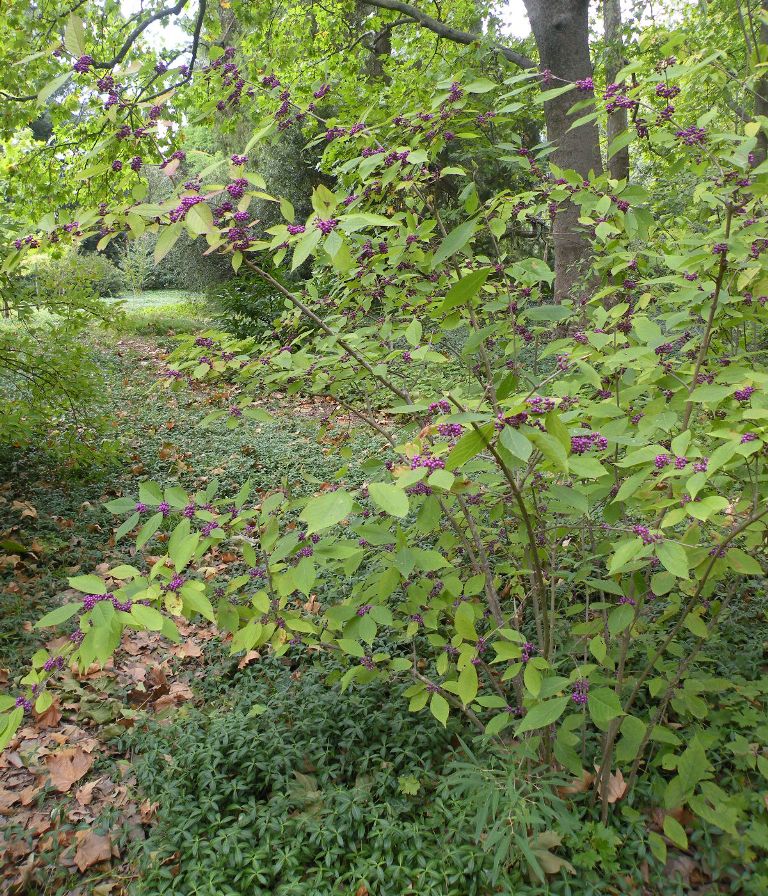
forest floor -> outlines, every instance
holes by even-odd
[[[72,598],[65,577],[84,572],[104,572],[119,563],[132,562],[128,539],[115,546],[113,517],[101,505],[117,495],[135,495],[141,478],[195,490],[217,477],[224,493],[234,493],[248,477],[260,488],[282,483],[299,489],[307,476],[325,478],[339,465],[316,440],[311,418],[324,414],[320,403],[283,407],[278,423],[245,423],[237,429],[202,430],[197,424],[215,405],[228,402],[228,394],[200,387],[174,392],[156,387],[172,339],[133,334],[161,329],[169,313],[195,328],[186,304],[176,312],[166,304],[186,297],[164,295],[133,298],[132,309],[158,306],[159,318],[135,319],[127,335],[99,334],[92,341],[107,382],[106,409],[120,453],[111,465],[82,474],[48,464],[44,456],[25,454],[0,460],[0,588],[3,610],[0,620],[0,689],[17,679],[34,651],[47,642],[33,623],[53,606]],[[117,655],[103,670],[95,666],[81,675],[68,669],[54,688],[54,704],[42,715],[29,718],[0,760],[0,893],[124,893],[133,873],[125,859],[132,841],[143,838],[156,808],[138,794],[129,757],[116,748],[114,740],[143,718],[169,719],[195,703],[194,681],[205,677],[209,646],[222,654],[222,646],[211,625],[187,625],[182,644],[172,647],[151,631],[127,634]],[[241,668],[259,655],[251,653],[240,661]]]

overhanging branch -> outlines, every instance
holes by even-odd
[[[397,12],[412,19],[424,28],[447,40],[465,45],[482,42],[483,37],[480,35],[452,28],[439,20],[425,13],[414,6],[401,0],[360,0],[366,5],[372,6]],[[525,69],[536,68],[536,63],[528,57],[498,43],[493,43],[491,48],[514,64]]]

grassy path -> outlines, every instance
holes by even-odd
[[[228,396],[199,387],[173,392],[157,386],[167,352],[156,340],[133,336],[111,340],[101,337],[93,345],[107,382],[107,409],[121,453],[112,464],[80,476],[49,466],[44,457],[31,454],[3,458],[0,476],[0,687],[11,690],[35,649],[43,642],[33,622],[60,600],[68,576],[131,561],[129,539],[115,546],[110,535],[116,523],[101,504],[119,494],[135,495],[141,478],[195,490],[216,477],[224,493],[236,491],[245,479],[252,479],[257,489],[279,485],[296,493],[327,479],[340,463],[317,442],[313,418],[323,414],[322,406],[273,407],[279,421],[267,424],[246,421],[238,429],[200,429],[197,421]],[[148,713],[163,719],[196,699],[189,685],[206,679],[206,663],[221,661],[215,634],[208,626],[190,626],[183,645],[172,649],[151,632],[134,633],[107,670],[64,676],[53,710],[27,724],[0,763],[0,819],[10,817],[0,842],[0,893],[25,880],[29,893],[121,893],[132,871],[122,863],[132,841],[141,838],[155,811],[135,794],[130,769],[112,740]]]

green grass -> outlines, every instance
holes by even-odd
[[[183,290],[149,290],[137,292],[128,292],[108,300],[118,306],[121,312],[111,326],[119,333],[129,335],[162,337],[169,334],[184,333],[192,333],[204,328],[209,323],[209,317],[201,295]]]
[[[194,304],[202,300],[203,295],[183,290],[148,290],[136,292],[128,291],[118,296],[105,299],[110,302],[120,303],[127,312],[162,308],[166,309],[173,306],[185,306],[189,304]]]

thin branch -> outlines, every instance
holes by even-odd
[[[367,5],[398,12],[411,18],[424,28],[443,38],[459,44],[469,45],[483,41],[483,36],[453,28],[425,13],[414,6],[401,0],[361,0]],[[527,69],[536,68],[536,63],[528,57],[510,48],[494,42],[492,48],[510,62],[522,68]]]
[[[162,8],[148,17],[138,25],[133,30],[127,37],[117,54],[110,60],[99,62],[94,62],[92,67],[95,69],[110,69],[122,62],[133,44],[136,40],[152,23],[170,17],[168,16],[178,15],[187,4],[189,0],[180,0],[175,6]]]

